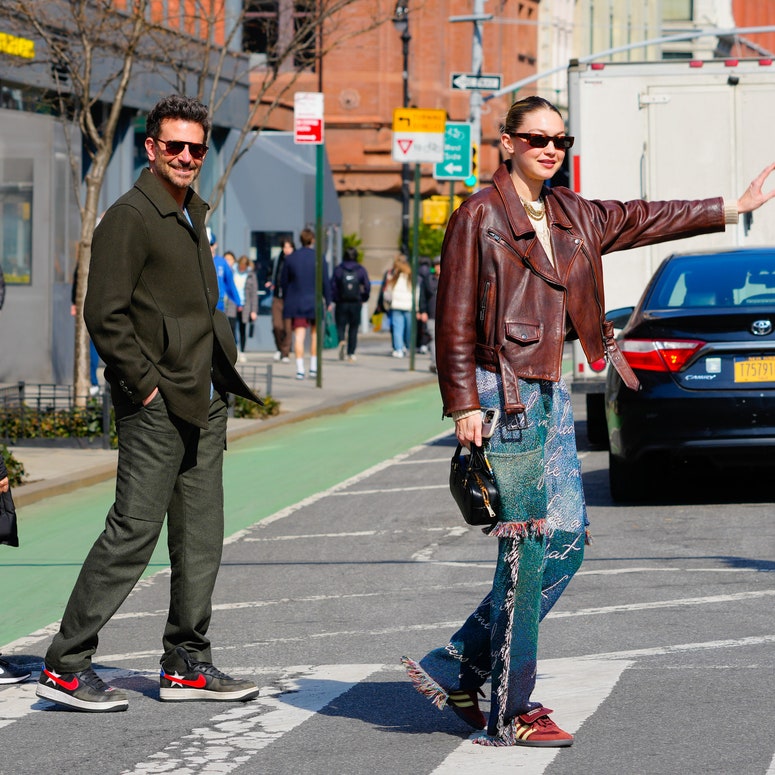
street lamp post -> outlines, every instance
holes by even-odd
[[[408,6],[408,0],[397,0],[394,13],[393,24],[401,36],[403,61],[403,107],[407,108],[410,102],[409,91],[409,76],[408,72],[409,46],[411,39],[409,31]],[[409,163],[402,163],[401,178],[402,208],[401,237],[401,251],[408,260],[410,255],[409,240],[410,181],[412,176]]]

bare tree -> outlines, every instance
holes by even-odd
[[[156,0],[5,0],[3,13],[21,32],[33,30],[39,42],[35,65],[41,70],[41,82],[49,81],[50,98],[63,121],[81,220],[76,262],[78,275],[75,327],[74,390],[78,403],[85,403],[89,387],[89,340],[82,314],[87,285],[92,236],[97,220],[100,195],[134,74],[152,72],[169,83],[169,92],[184,92],[197,97],[214,113],[235,88],[243,89],[251,76],[250,57],[240,51],[241,35],[253,3],[222,0],[196,0],[179,4],[175,18],[165,18],[162,10],[168,6]],[[360,2],[361,9],[373,5],[359,0],[309,0],[305,3],[281,0],[279,6],[292,14],[291,25],[275,31],[272,19],[266,19],[266,36],[271,42],[265,65],[252,73],[255,98],[247,110],[234,147],[210,195],[211,213],[219,206],[229,177],[240,156],[252,145],[271,114],[292,89],[300,75],[321,64],[326,53],[344,41],[389,19],[375,10],[370,18],[354,27],[346,8]],[[82,145],[89,157],[88,169],[82,181],[78,146]]]

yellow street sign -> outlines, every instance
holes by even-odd
[[[446,111],[440,109],[398,108],[393,111],[393,131],[401,133],[423,133],[444,134],[446,121]]]

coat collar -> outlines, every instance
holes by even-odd
[[[190,224],[173,198],[158,179],[148,168],[144,168],[135,184],[136,188],[153,204],[161,216],[176,216],[187,228],[191,228]],[[184,206],[188,211],[194,225],[194,232],[198,235],[200,234],[209,205],[189,187],[187,191]]]

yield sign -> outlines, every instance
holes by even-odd
[[[397,139],[397,143],[399,147],[404,154],[408,154],[409,151],[413,143],[413,139],[406,139],[408,138],[401,139]]]

